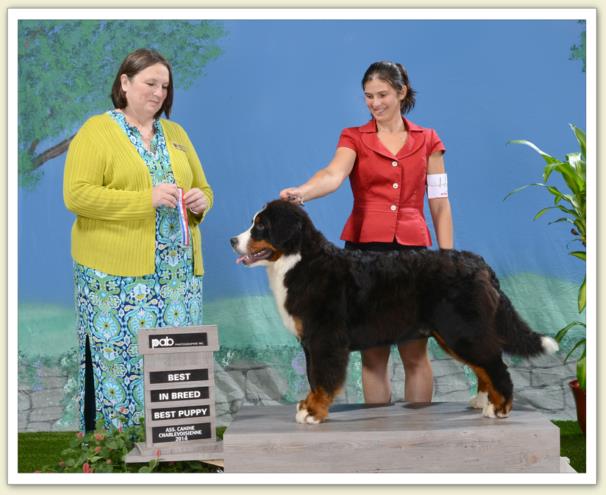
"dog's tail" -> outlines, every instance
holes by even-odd
[[[500,297],[500,301],[497,309],[496,316],[497,331],[503,342],[503,351],[509,354],[526,357],[533,356],[544,353],[552,354],[558,351],[559,347],[557,343],[553,338],[536,333],[529,326],[516,311],[508,297],[499,289]]]

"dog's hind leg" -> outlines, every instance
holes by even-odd
[[[329,408],[335,397],[342,387],[345,381],[348,356],[348,350],[336,350],[323,343],[323,351],[317,352],[312,345],[306,350],[308,379],[311,389],[306,398],[297,404],[296,422],[306,424],[317,424],[322,422],[327,418]]]
[[[471,348],[458,345],[456,350],[450,347],[439,333],[433,332],[433,336],[443,349],[454,358],[472,368],[478,379],[478,394],[470,402],[471,407],[482,409],[484,417],[507,417],[511,411],[513,391],[513,385],[508,371],[500,355],[477,357],[480,353]]]
[[[486,373],[476,371],[472,366],[476,375],[478,384],[477,387],[477,395],[472,398],[469,403],[472,408],[485,410],[489,403],[488,398],[488,390],[492,387],[489,381],[486,377]],[[433,332],[433,336],[443,350],[458,361],[469,366],[470,363],[454,352],[446,343],[440,334]]]
[[[472,408],[479,409],[484,409],[488,404],[488,392],[490,385],[485,379],[483,372],[479,374],[476,371],[477,383],[477,395],[470,399],[469,404]]]
[[[498,417],[502,418],[507,417],[510,413],[512,408],[513,392],[513,384],[506,365],[502,360],[501,356],[495,356],[492,360],[488,361],[485,366],[469,364],[478,376],[478,382],[484,382],[487,386],[488,403],[483,409],[483,415],[487,417]]]

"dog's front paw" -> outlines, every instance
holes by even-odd
[[[489,418],[504,418],[508,417],[511,411],[511,403],[504,402],[500,405],[496,405],[487,400],[486,404],[483,408],[483,416]]]
[[[305,401],[300,401],[297,405],[296,422],[302,424],[319,424],[321,421],[312,415],[307,409],[305,405]]]
[[[505,418],[509,416],[510,412],[511,411],[503,410],[496,410],[496,416],[499,418]]]
[[[487,404],[484,406],[483,411],[483,416],[489,418],[496,418],[495,409],[493,404],[487,401]]]
[[[481,390],[478,394],[469,401],[469,404],[472,408],[477,409],[482,409],[482,410],[487,406],[488,402],[488,396],[487,392],[483,392]]]
[[[495,407],[495,412],[497,417],[500,418],[504,418],[508,417],[512,409],[512,403],[511,399],[509,400],[504,400],[499,406]]]

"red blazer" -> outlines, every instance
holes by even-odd
[[[357,156],[353,169],[349,177],[354,199],[353,209],[341,235],[341,239],[354,242],[391,242],[395,240],[400,244],[415,246],[431,246],[431,237],[423,214],[428,157],[436,151],[445,151],[445,147],[434,130],[421,127],[403,118],[405,125],[408,130],[408,136],[404,146],[395,156],[384,147],[378,138],[375,119],[362,126],[344,129],[338,143],[338,147],[346,147],[355,151]]]

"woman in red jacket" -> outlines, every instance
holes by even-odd
[[[453,248],[453,227],[443,155],[445,148],[434,130],[421,127],[408,120],[403,116],[415,106],[415,92],[410,85],[407,73],[401,64],[383,61],[371,64],[361,80],[366,102],[373,118],[363,126],[343,129],[333,160],[301,186],[284,189],[280,193],[280,198],[301,202],[324,196],[334,191],[349,177],[354,199],[353,209],[341,236],[347,249],[386,251],[424,248],[431,245],[431,238],[423,213],[424,199],[427,192],[432,219],[439,247],[445,249]],[[405,370],[405,400],[411,402],[431,402],[433,378],[427,351],[427,338],[401,343],[398,348]],[[369,403],[387,403],[392,398],[387,366],[390,351],[389,347],[378,347],[362,351],[362,381],[365,400]]]

